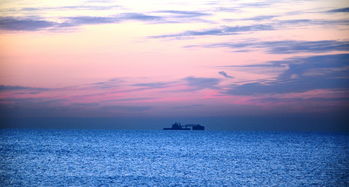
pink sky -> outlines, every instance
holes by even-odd
[[[142,4],[138,1],[120,1],[116,2],[105,0],[96,2],[74,1],[53,2],[24,0],[17,3],[6,0],[0,4],[0,64],[1,104],[9,113],[27,116],[40,116],[40,112],[34,114],[30,111],[40,110],[53,111],[41,116],[133,116],[202,116],[263,115],[285,113],[317,113],[335,112],[348,109],[348,76],[349,68],[348,11],[349,3],[345,0],[333,2],[318,0],[309,2],[301,1],[213,1],[175,1],[155,1]]]

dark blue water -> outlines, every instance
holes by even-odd
[[[242,185],[255,186],[307,186],[311,185],[322,186],[344,186],[349,185],[349,136],[336,134],[286,133],[218,132],[202,131],[198,132],[186,131],[135,131],[101,130],[22,130],[0,130],[0,149],[1,156],[0,169],[1,186],[145,186],[238,186]]]

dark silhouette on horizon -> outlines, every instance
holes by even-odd
[[[205,130],[205,127],[199,124],[187,124],[183,126],[182,127],[181,123],[177,122],[175,122],[172,126],[171,128],[163,128],[163,130]]]

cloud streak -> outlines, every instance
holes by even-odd
[[[117,78],[113,78],[115,79],[111,79],[106,81],[97,82],[89,84],[88,86],[93,88],[102,89],[111,89],[120,87],[120,84],[124,81],[122,80]]]
[[[150,15],[138,13],[124,13],[116,16],[99,17],[89,16],[67,17],[65,22],[64,22],[58,26],[61,27],[72,27],[81,25],[100,24],[106,24],[117,23],[125,21],[133,20],[138,21],[164,21],[164,17]]]
[[[194,90],[209,89],[217,89],[217,87],[220,82],[220,80],[216,78],[212,78],[194,77],[188,77],[183,79],[189,87],[190,87]]]
[[[345,13],[349,12],[349,7],[345,7],[347,8],[343,8],[333,9],[326,12],[335,13]]]
[[[241,19],[244,20],[250,20],[257,21],[270,20],[278,16],[274,15],[264,15],[262,16],[258,16],[247,18]]]
[[[0,17],[0,30],[7,30],[26,31],[35,31],[52,27],[57,26],[57,23],[54,22],[31,18],[4,17]]]
[[[224,93],[232,95],[247,95],[270,94],[274,94],[298,92],[303,92],[318,89],[349,89],[349,77],[347,76],[349,73],[349,66],[348,64],[349,54],[339,54],[337,55],[329,55],[315,56],[300,58],[293,58],[288,60],[268,63],[267,66],[272,66],[279,67],[287,64],[289,68],[280,74],[275,81],[271,81],[263,83],[257,82],[239,85],[234,85],[227,91]],[[259,65],[260,68],[264,68],[264,65]]]
[[[25,11],[29,12],[34,11],[44,11],[53,10],[57,11],[72,10],[107,10],[115,8],[120,8],[120,6],[114,5],[107,6],[103,6],[99,5],[100,6],[94,5],[95,6],[89,5],[77,5],[75,6],[66,6],[48,7],[28,7],[22,8],[18,11]]]
[[[145,88],[155,89],[158,88],[165,88],[169,86],[171,84],[167,82],[152,82],[150,83],[143,83],[133,84],[132,86],[140,87]]]
[[[275,54],[282,54],[305,53],[321,53],[335,51],[349,51],[349,41],[324,40],[318,41],[302,41],[287,40],[283,41],[278,41],[256,42],[252,42],[246,41],[248,42],[230,43],[223,43],[204,45],[202,46],[212,48],[221,47],[225,47],[240,50],[244,48],[249,50],[254,49],[266,49],[268,53]]]
[[[169,34],[153,36],[149,38],[187,38],[203,36],[216,36],[233,35],[237,35],[247,33],[262,31],[267,31],[280,30],[285,28],[289,28],[293,26],[298,26],[319,25],[323,26],[330,25],[347,25],[349,22],[349,20],[345,19],[339,20],[320,20],[302,19],[298,19],[282,20],[272,19],[278,17],[277,15],[267,15],[265,16],[259,16],[248,18],[233,19],[233,21],[244,21],[248,20],[259,21],[269,20],[271,22],[264,24],[255,24],[239,26],[240,25],[234,26],[224,26],[217,28],[206,29],[198,30],[191,30],[173,34]]]
[[[150,38],[168,38],[175,37],[179,38],[184,37],[203,36],[216,36],[227,35],[240,34],[245,32],[262,31],[266,31],[275,29],[271,26],[269,25],[259,24],[255,24],[257,25],[239,26],[227,26],[215,29],[210,29],[194,31],[195,30],[190,31],[186,31],[181,33],[164,35],[153,36]]]
[[[195,17],[208,16],[212,14],[206,13],[205,13],[197,11],[189,11],[173,10],[163,10],[161,11],[157,11],[154,13],[163,13],[173,15],[176,17]]]
[[[16,86],[0,85],[0,93],[3,92],[10,91],[14,91],[23,92],[23,91],[31,93],[37,93],[45,91],[52,90],[48,88],[40,88],[30,87]]]
[[[68,27],[74,27],[84,25],[109,24],[113,24],[128,21],[137,21],[157,23],[177,23],[190,21],[192,17],[198,17],[203,16],[209,14],[190,11],[160,11],[156,13],[166,13],[171,15],[152,15],[141,13],[134,12],[122,13],[117,15],[107,16],[82,16],[60,17],[59,19],[60,21],[50,21],[32,17],[0,17],[0,29],[3,30],[26,31],[36,31],[50,28],[51,29],[56,29]],[[35,10],[35,8],[32,9]]]
[[[217,73],[219,74],[226,78],[232,79],[234,77],[232,76],[231,76],[225,72],[224,71],[221,71]]]

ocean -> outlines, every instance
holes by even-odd
[[[1,186],[349,186],[349,136],[344,134],[306,133],[259,132],[207,131],[168,131],[146,130],[142,131],[120,130],[79,130],[1,129],[0,134],[0,180]]]

